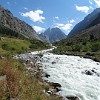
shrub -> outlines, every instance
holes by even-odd
[[[86,55],[90,56],[94,56],[94,54],[89,52],[87,52]]]
[[[93,43],[91,48],[92,52],[96,52],[100,50],[100,43],[98,42],[94,43]]]
[[[80,52],[82,47],[80,44],[77,44],[72,47],[72,51],[76,51]]]
[[[2,44],[2,49],[6,50],[10,50],[10,46],[9,48],[8,44]]]

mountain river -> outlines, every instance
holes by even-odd
[[[43,56],[40,62],[39,62],[42,66],[43,71],[51,76],[47,78],[45,77],[43,77],[44,80],[48,80],[47,81],[61,84],[61,91],[57,93],[58,95],[65,96],[76,96],[81,100],[100,100],[100,63],[98,62],[96,62],[90,59],[83,58],[78,56],[60,55],[53,54],[48,52],[50,50],[45,50],[47,51],[42,51],[43,55]],[[36,52],[32,52],[32,54],[38,53]],[[39,53],[41,53],[40,51]]]

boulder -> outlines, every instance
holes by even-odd
[[[52,93],[52,91],[47,91],[47,92],[50,96]]]
[[[50,75],[46,73],[45,72],[45,76],[46,78],[50,77]]]
[[[56,89],[56,93],[57,92],[61,91],[61,88],[57,87],[54,89]]]
[[[80,99],[76,96],[70,96],[65,98],[69,99],[67,100],[78,100]]]
[[[85,70],[85,74],[88,75],[93,75],[93,73],[90,69],[90,72],[89,70]]]
[[[56,62],[52,62],[52,64],[56,64]]]
[[[87,75],[95,75],[99,77],[100,75],[100,73],[96,72],[97,71],[93,69],[91,70],[84,70],[86,71],[82,73],[85,73]]]
[[[52,86],[55,88],[60,87],[62,86],[58,83],[51,83],[51,87]]]
[[[0,81],[5,81],[6,79],[6,75],[2,76],[0,76]]]

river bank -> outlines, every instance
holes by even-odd
[[[84,58],[88,58],[98,62],[100,62],[100,52],[75,52],[71,51],[73,52],[68,51],[64,51],[57,49],[55,49],[51,52],[59,55],[66,55],[79,56]]]
[[[45,80],[43,80],[43,77],[49,77],[49,75],[47,73],[43,72],[43,70],[41,64],[39,62],[41,61],[43,54],[49,51],[53,51],[51,50],[54,49],[53,47],[52,49],[50,49],[39,51],[35,51],[30,53],[22,54],[19,55],[19,54],[13,57],[15,59],[19,59],[17,60],[21,61],[21,63],[25,66],[27,70],[26,70],[25,74],[28,74],[30,77],[38,79],[40,85],[42,85],[44,87],[42,92],[43,92],[48,96],[48,100],[50,99],[51,100],[63,100],[63,97],[56,95],[57,92],[61,90],[60,89],[61,85],[57,83],[52,82],[48,82]]]
[[[51,51],[52,51],[52,49],[48,49],[50,50],[38,51],[27,54],[25,54],[17,55],[16,58],[22,60],[22,61],[27,68],[29,70],[27,70],[30,74],[31,75],[37,77],[40,81],[40,83],[44,85],[46,84],[45,90],[44,91],[47,95],[54,96],[55,94],[60,96],[58,100],[62,100],[62,96],[64,100],[99,100],[99,98],[100,94],[98,93],[100,86],[99,82],[97,81],[100,81],[100,63],[98,62],[94,62],[93,60],[84,58],[78,56],[62,55],[58,55],[50,53],[48,52]],[[32,66],[37,66],[34,68],[32,68]],[[52,100],[57,100],[55,99],[54,99]],[[24,63],[23,61],[24,59]]]
[[[12,100],[62,100],[62,97],[55,94],[57,90],[53,83],[52,84],[42,79],[43,76],[48,76],[48,74],[44,73],[41,68],[42,66],[39,65],[39,63],[37,63],[41,58],[44,52],[47,52],[48,50],[43,50],[41,51],[37,51],[29,53],[22,54],[18,54],[11,57],[5,57],[1,56],[0,61],[0,92],[0,100],[4,99],[5,100],[7,99]],[[50,50],[52,49],[48,49]]]

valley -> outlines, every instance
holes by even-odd
[[[76,7],[76,11],[80,11],[83,15],[79,14],[79,16],[77,17],[78,12],[74,13],[75,9],[72,10],[71,5],[67,11],[67,15],[63,11],[66,6],[61,10],[63,7],[59,10],[58,1],[56,6],[52,6],[53,11],[51,11],[51,6],[40,1],[37,3],[33,0],[31,4],[26,2],[23,9],[22,7],[23,3],[21,0],[22,5],[16,6],[18,3],[14,2],[14,8],[9,2],[3,3],[6,2],[1,0],[0,9],[0,100],[100,100],[100,8],[95,9],[92,7],[93,3],[89,1],[89,3],[92,5],[88,7],[86,6],[81,7],[74,4]],[[83,20],[79,20],[78,17],[82,18],[86,14]],[[27,5],[29,5],[30,9],[25,6]],[[53,2],[48,4],[54,4],[54,0]],[[14,14],[14,15],[9,11],[11,10]],[[44,17],[48,14],[48,18]],[[43,12],[42,8],[46,9]],[[39,5],[35,8],[33,8],[37,5],[35,4]],[[65,17],[66,16],[70,16],[69,18]],[[91,10],[91,13],[87,13]],[[71,3],[70,1],[66,1]],[[8,7],[7,9],[7,5],[9,5]],[[11,8],[9,7],[13,7],[13,9]],[[60,7],[61,3],[60,1]],[[39,6],[42,5],[42,7]]]

